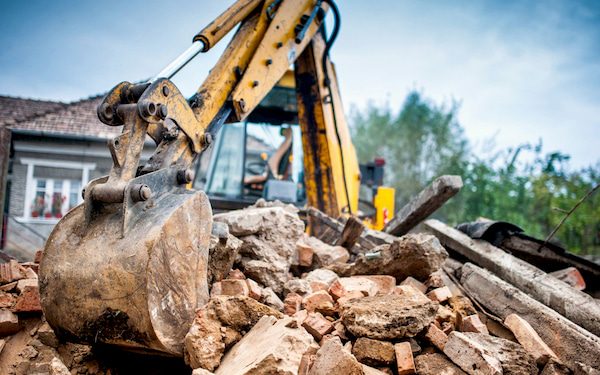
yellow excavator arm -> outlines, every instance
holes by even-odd
[[[122,133],[108,144],[114,164],[109,175],[89,182],[84,191],[84,203],[69,212],[55,227],[48,239],[40,269],[40,293],[45,316],[58,335],[72,340],[100,342],[141,350],[153,350],[181,356],[181,342],[193,318],[194,310],[208,301],[207,268],[209,239],[212,226],[212,211],[206,193],[185,188],[193,178],[191,167],[197,157],[212,141],[223,124],[245,120],[293,64],[305,161],[305,180],[308,204],[334,217],[357,213],[360,181],[359,166],[344,115],[334,68],[327,56],[338,28],[327,41],[322,26],[327,11],[331,10],[338,25],[339,14],[333,0],[239,0],[193,38],[193,45],[149,82],[137,84],[122,81],[108,93],[97,109],[99,119],[108,126],[123,126]],[[192,98],[186,99],[169,79],[198,53],[208,51],[236,26],[236,31],[216,65]],[[140,155],[147,135],[156,142],[156,151],[144,165],[140,165]]]

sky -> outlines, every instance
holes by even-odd
[[[543,141],[545,151],[560,151],[572,155],[571,166],[575,169],[600,162],[600,1],[588,0],[503,1],[355,0],[337,0],[343,19],[340,34],[331,52],[337,71],[345,110],[365,108],[366,104],[387,105],[398,111],[410,90],[417,90],[436,104],[460,103],[458,119],[477,152],[486,153],[491,139],[498,149]],[[121,80],[138,81],[152,76],[190,45],[193,36],[226,8],[233,1],[164,1],[150,0],[114,1],[47,1],[3,1],[0,16],[0,94],[30,98],[72,101],[105,92]],[[228,41],[224,41],[188,65],[174,80],[184,94],[191,95],[206,76]]]

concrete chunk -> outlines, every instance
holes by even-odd
[[[326,341],[316,354],[315,360],[309,372],[309,375],[363,375],[364,373],[362,366],[353,355],[344,350],[339,338],[333,338]]]
[[[432,353],[428,354],[421,354],[415,358],[416,370],[419,375],[465,375],[467,374],[449,360],[445,355],[438,353]]]
[[[372,253],[378,254],[377,258],[363,254],[358,255],[354,263],[329,267],[342,276],[365,275],[389,275],[395,277],[398,281],[410,276],[420,280],[426,280],[431,273],[439,269],[448,256],[446,251],[436,237],[428,234],[419,233],[417,234],[408,234],[396,239],[390,244],[384,244],[372,249]]]
[[[394,346],[391,342],[376,340],[362,337],[357,339],[352,348],[352,353],[359,362],[371,366],[388,366],[394,363],[395,357]]]
[[[278,320],[270,316],[263,316],[243,338],[229,350],[222,360],[221,364],[215,372],[216,375],[232,375],[269,374],[292,375],[297,374],[303,354],[315,343],[311,335],[301,328],[288,328],[293,319],[287,318]]]
[[[0,309],[0,337],[8,336],[13,334],[19,331],[20,329],[18,317],[10,311],[6,309]]]
[[[513,342],[500,338],[484,334],[476,333],[469,333],[451,332],[443,351],[451,360],[469,374],[479,374],[532,375],[539,374],[535,361],[532,356],[528,354],[522,346]]]
[[[391,340],[415,336],[431,323],[435,318],[438,304],[430,300],[424,301],[417,298],[403,297],[394,294],[383,296],[373,296],[350,300],[342,305],[340,314],[342,322],[347,329],[355,336],[384,340]]]

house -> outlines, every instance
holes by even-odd
[[[89,180],[106,175],[112,166],[112,160],[106,146],[107,140],[120,133],[120,127],[110,127],[100,122],[96,115],[96,107],[102,98],[95,97],[70,103],[25,99],[0,95],[0,186],[3,220],[1,245],[3,253],[24,260],[30,260],[36,250],[41,247],[55,224],[69,209],[82,202],[81,190]]]

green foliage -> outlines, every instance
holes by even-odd
[[[400,112],[396,114],[388,106],[380,107],[370,105],[363,111],[354,110],[351,116],[353,138],[360,160],[371,160],[376,157],[383,157],[386,161],[386,184],[396,188],[396,207],[399,208],[435,178],[443,174],[457,174],[462,176],[464,184],[463,190],[434,215],[451,224],[475,220],[480,217],[511,222],[525,229],[528,234],[540,238],[545,238],[572,207],[596,185],[600,183],[600,164],[573,171],[568,169],[569,156],[559,152],[543,153],[542,143],[535,145],[526,144],[493,153],[487,152],[482,156],[473,152],[457,119],[458,106],[454,103],[449,107],[437,105],[425,99],[418,92],[412,92],[408,96]],[[600,255],[600,193],[595,193],[586,200],[567,220],[555,236],[572,252]]]

